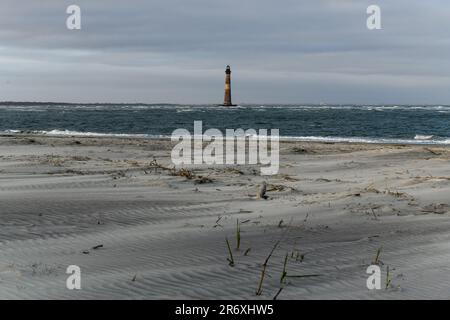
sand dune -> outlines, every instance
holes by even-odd
[[[0,299],[272,299],[283,286],[277,299],[450,299],[450,204],[448,195],[450,191],[450,149],[434,147],[283,142],[281,146],[281,170],[277,176],[266,178],[253,174],[255,167],[204,167],[193,170],[194,174],[211,178],[205,183],[173,175],[168,171],[152,167],[150,163],[155,158],[161,165],[170,166],[170,142],[160,140],[33,136],[18,135],[0,137]],[[381,247],[380,262],[383,272],[383,290],[369,291],[366,286],[366,270]],[[81,290],[67,290],[65,269],[70,265],[79,265],[82,273]],[[277,241],[279,245],[268,262],[260,296],[255,295],[264,261]],[[269,200],[256,199],[255,194],[266,179]],[[226,236],[230,242],[235,266],[229,266]],[[236,222],[240,224],[240,249],[236,249]],[[384,289],[386,271],[389,265],[391,284]],[[286,278],[279,284],[287,254]]]

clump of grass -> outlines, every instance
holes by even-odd
[[[236,232],[236,250],[238,250],[239,252],[240,247],[241,237],[240,228],[239,219],[237,219]]]
[[[227,259],[227,262],[228,260],[230,266],[233,267],[235,265],[233,256],[229,241],[228,242],[228,238],[225,238],[228,250],[229,256]]]
[[[375,258],[373,262],[374,265],[379,265],[380,261],[379,259],[381,254],[382,248],[381,246],[377,251]]]
[[[284,223],[283,219],[281,219],[278,224],[278,227],[281,228],[283,227],[283,223]]]
[[[390,274],[390,270],[389,266],[387,266],[386,275],[386,285],[385,289],[387,290],[390,287],[392,279]]]
[[[366,188],[363,190],[369,193],[371,193],[380,194],[381,192],[381,191],[373,187],[374,186],[370,186]]]
[[[70,158],[74,161],[87,161],[91,160],[91,158],[86,156],[73,156]]]
[[[222,227],[223,229],[223,226],[219,223],[222,218],[223,217],[219,215],[216,221],[214,226],[212,227],[214,228],[218,227]]]
[[[243,173],[242,171],[235,168],[225,168],[225,172],[226,170],[227,172],[236,174],[240,175],[244,175],[244,171]]]
[[[195,176],[192,171],[184,168],[182,168],[178,170],[174,169],[171,171],[171,175],[176,176],[184,177],[189,180],[193,179]]]
[[[305,278],[316,277],[321,276],[317,274],[301,275],[288,275],[287,268],[287,266],[289,255],[288,251],[285,256],[283,264],[283,268],[280,279],[280,287],[279,289],[273,298],[273,300],[276,300],[284,288],[286,284],[286,278]],[[297,253],[298,255],[298,250]]]
[[[267,192],[271,191],[275,191],[277,192],[285,190],[287,188],[283,185],[270,185],[270,188],[267,189]]]
[[[284,261],[282,273],[280,279],[280,284],[286,283],[285,282],[285,281],[287,274],[286,268],[288,259],[288,254],[287,252],[284,260]]]
[[[281,286],[273,298],[273,300],[277,300],[278,297],[284,288],[285,287]]]
[[[274,252],[278,246],[280,242],[281,241],[277,241],[270,252],[265,261],[263,264],[263,269],[262,267],[261,275],[257,290],[256,291],[256,295],[259,296],[262,294],[262,288],[266,272],[267,265]]]
[[[154,159],[150,162],[149,167],[150,169],[154,169],[156,173],[157,169],[159,169],[167,171],[169,171],[171,175],[184,177],[188,179],[193,179],[195,176],[192,171],[185,168],[182,168],[178,170],[177,170],[174,165],[172,168],[165,166],[161,164],[155,159]]]
[[[396,191],[386,190],[384,193],[392,196],[398,198],[403,198],[401,197],[407,198],[409,197],[408,194],[407,194],[403,192]]]
[[[181,168],[177,170],[175,167],[168,167],[158,163],[156,159],[153,159],[147,168],[152,169],[156,172],[159,169],[166,171],[167,171],[173,176],[177,176],[184,177],[189,180],[194,180],[195,185],[196,184],[200,184],[211,183],[214,181],[209,176],[205,176],[197,175],[191,170],[185,168]]]

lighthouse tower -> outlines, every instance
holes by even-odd
[[[227,65],[225,73],[226,74],[225,79],[225,90],[224,101],[223,105],[226,106],[233,106],[231,98],[231,69],[229,65]]]

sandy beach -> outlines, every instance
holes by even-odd
[[[330,299],[450,299],[450,273],[450,148],[430,146],[294,142],[281,142],[280,147],[280,172],[276,176],[260,177],[258,166],[208,166],[171,169],[170,154],[172,143],[168,140],[95,137],[55,137],[39,135],[12,134],[0,136],[0,299],[274,299]],[[366,270],[376,259],[382,270],[382,290],[368,290]],[[68,290],[66,269],[70,264],[81,267],[81,290]],[[268,200],[255,198],[263,181],[267,182]],[[262,284],[257,295],[264,263],[269,256]],[[233,263],[230,256],[225,238],[229,241]]]

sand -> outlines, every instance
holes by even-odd
[[[277,176],[261,177],[257,166],[205,166],[187,171],[169,171],[171,142],[163,140],[15,135],[3,135],[0,139],[0,299],[271,299],[278,293],[278,299],[450,299],[450,149],[442,147],[281,142],[280,172]],[[382,290],[368,290],[366,269],[377,258],[382,271]],[[78,265],[81,269],[81,290],[67,290],[66,284],[68,265]],[[260,296],[256,294],[264,262],[277,242],[278,244],[268,262]],[[255,198],[263,182],[267,182],[267,200]],[[232,251],[235,266],[229,264],[226,236]],[[237,249],[236,224],[240,225],[240,248]],[[286,256],[286,276],[280,284]],[[386,286],[386,274],[388,266],[390,283]]]

